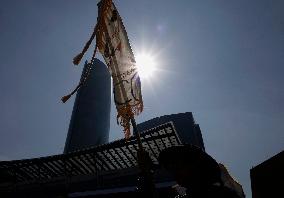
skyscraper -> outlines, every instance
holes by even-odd
[[[195,122],[193,116],[191,112],[186,112],[184,113],[180,113],[176,114],[166,115],[158,117],[152,119],[139,124],[138,125],[138,129],[141,131],[145,131],[155,127],[162,124],[172,121],[174,124],[176,130],[180,137],[183,144],[192,144],[197,146],[205,150],[204,144],[201,132],[199,125]]]
[[[66,153],[102,144],[108,143],[109,135],[110,118],[111,98],[111,78],[106,65],[99,60],[95,59],[93,67],[89,77],[84,85],[80,89],[77,94],[74,104],[67,137],[64,150],[64,153]],[[81,77],[82,79],[89,63],[86,62]]]

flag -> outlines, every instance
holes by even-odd
[[[126,138],[128,138],[130,134],[130,118],[135,115],[138,115],[143,109],[143,104],[141,90],[141,84],[134,56],[127,35],[126,31],[121,18],[114,4],[109,1],[102,1],[107,4],[99,6],[99,13],[102,18],[99,20],[97,38],[96,36],[98,49],[103,56],[113,79],[113,89],[114,99],[118,114],[117,119],[124,128]]]
[[[95,36],[96,38],[96,45],[93,57],[94,59],[97,48],[102,55],[107,65],[113,80],[113,89],[114,99],[117,111],[117,122],[122,125],[124,129],[125,137],[129,139],[130,133],[130,120],[133,116],[138,115],[143,111],[143,104],[141,90],[141,84],[136,64],[134,55],[131,48],[126,31],[121,18],[115,6],[111,0],[102,0],[98,5],[99,9],[98,20],[93,33],[90,39],[86,44],[82,52],[73,59],[73,63],[77,65],[80,61],[85,53],[88,49]],[[73,93],[77,91],[84,82],[81,82],[72,93],[62,98],[64,103]]]

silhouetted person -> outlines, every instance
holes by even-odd
[[[213,158],[198,147],[191,145],[181,145],[167,148],[160,153],[159,160],[160,165],[173,174],[175,178],[177,183],[181,186],[187,188],[187,197],[196,198],[239,198],[239,196],[232,190],[224,186],[221,179],[221,173],[217,162]]]

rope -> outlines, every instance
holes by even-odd
[[[75,94],[86,82],[90,75],[93,68],[93,63],[96,52],[96,51],[97,46],[94,51],[94,52],[93,56],[92,61],[91,63],[87,63],[87,68],[85,73],[84,73],[82,78],[79,83],[76,87],[71,93],[67,95],[62,97],[61,100],[64,104],[67,100],[69,100],[71,96]]]
[[[97,33],[101,32],[100,29],[107,29],[102,27],[102,21],[105,17],[108,10],[111,6],[112,2],[112,0],[103,0],[102,3],[102,7],[101,12],[98,17],[98,21],[95,27],[94,28],[93,32],[90,38],[85,45],[81,53],[80,53],[76,56],[73,59],[73,63],[74,65],[78,65],[83,57],[85,53],[86,53],[90,46],[96,35],[98,36]],[[100,40],[101,38],[101,34],[99,34]],[[98,39],[97,40],[98,42]]]
[[[90,74],[95,58],[96,52],[97,52],[97,48],[100,47],[101,43],[100,38],[101,40],[102,35],[102,31],[105,31],[106,28],[103,25],[102,21],[106,14],[108,7],[109,9],[112,3],[112,0],[103,0],[102,3],[103,3],[102,6],[101,13],[98,17],[98,21],[96,25],[90,38],[85,45],[81,53],[80,53],[76,56],[73,59],[73,63],[74,65],[78,65],[83,57],[85,53],[86,53],[95,37],[97,37],[97,41],[96,44],[91,61],[89,65],[88,72],[87,71],[83,78],[83,82],[82,79],[77,86],[71,93],[67,95],[62,97],[61,99],[63,103],[64,103],[71,98],[70,97],[78,91],[84,84],[88,78]]]
[[[97,23],[92,34],[90,38],[85,45],[81,53],[80,53],[76,56],[73,58],[73,63],[74,65],[78,65],[86,52],[89,48],[89,47],[94,39],[96,35],[98,27]]]

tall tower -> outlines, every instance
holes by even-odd
[[[76,96],[74,104],[67,137],[64,150],[64,153],[72,152],[78,150],[102,144],[108,143],[109,137],[110,119],[111,97],[111,78],[106,65],[96,58],[94,62],[93,68],[90,75],[85,84],[81,87]],[[86,62],[83,70],[81,79],[87,68],[87,62]]]

